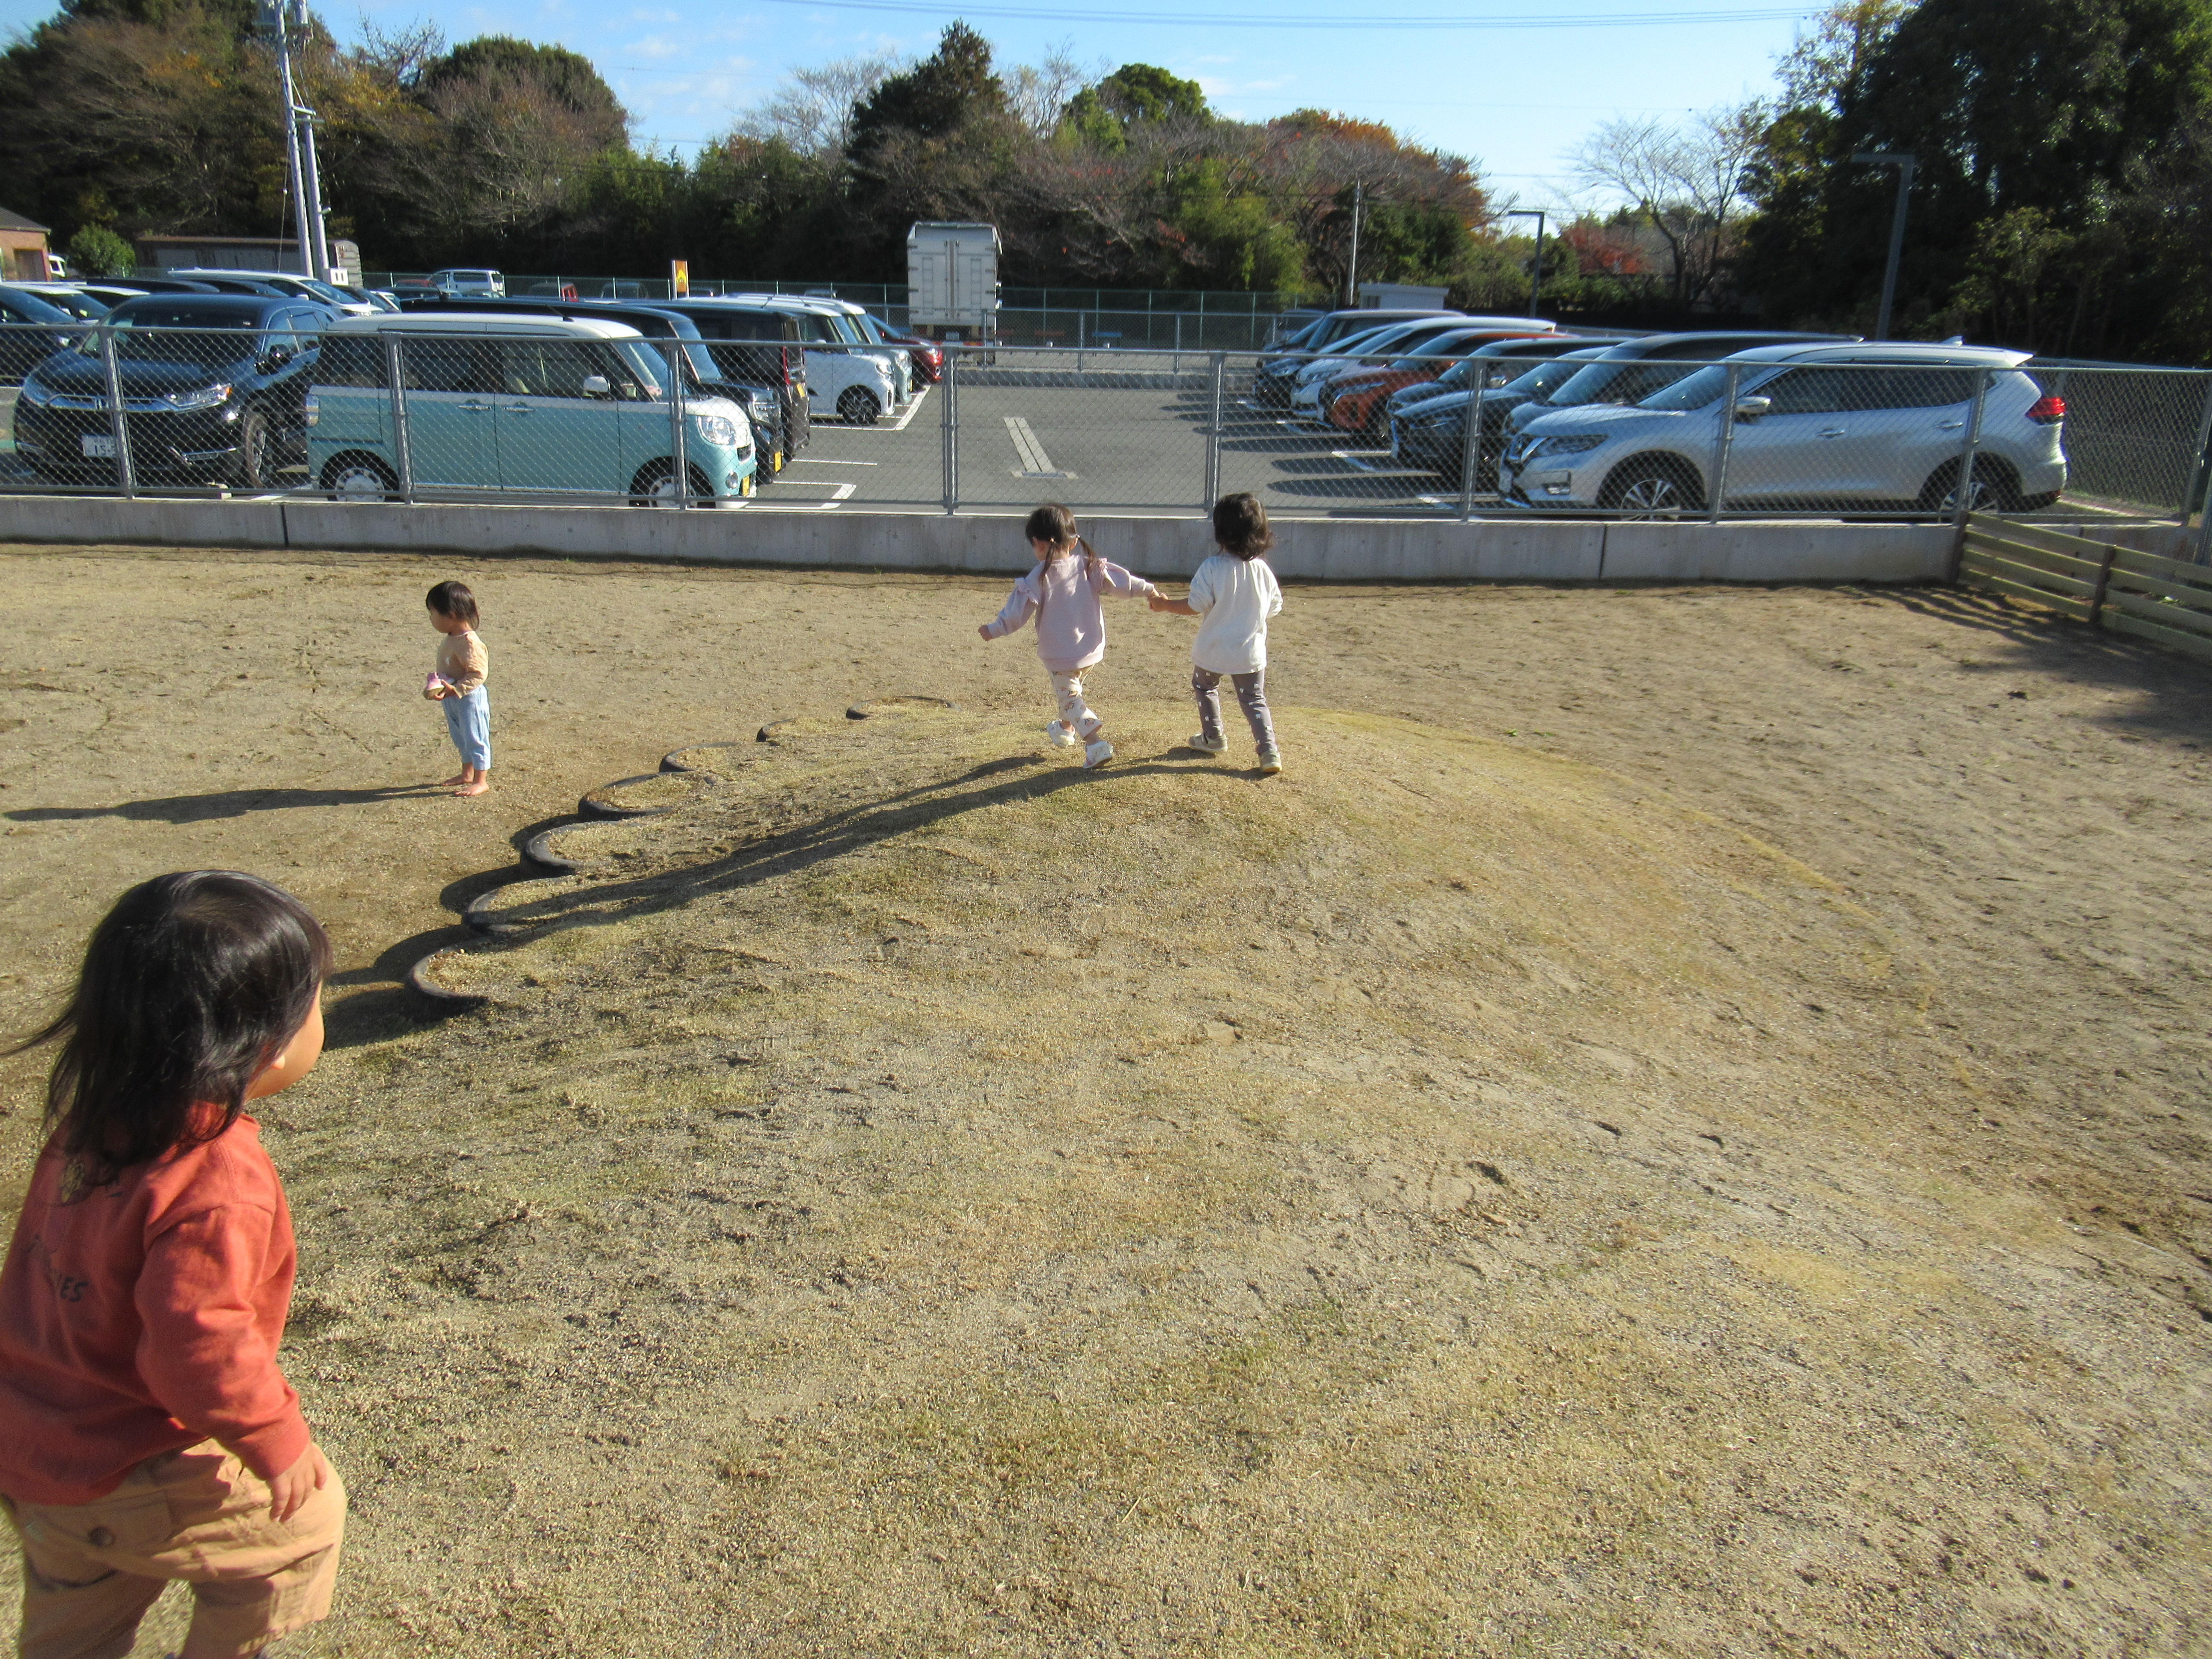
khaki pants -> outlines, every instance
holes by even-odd
[[[143,1462],[108,1496],[84,1505],[41,1505],[0,1498],[21,1535],[24,1560],[24,1603],[18,1651],[23,1659],[125,1659],[142,1619],[170,1580],[191,1583],[197,1606],[180,1659],[246,1659],[281,1637],[325,1618],[330,1610],[344,1524],[346,1498],[336,1474],[286,1522],[271,1519],[268,1485],[212,1440]]]

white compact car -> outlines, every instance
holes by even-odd
[[[799,319],[805,358],[810,400],[817,410],[827,404],[848,424],[872,424],[884,413],[902,408],[911,397],[911,361],[904,351],[872,344],[853,318],[861,308],[831,298],[744,293],[722,297],[730,303],[782,311]]]
[[[2067,481],[2063,399],[2048,394],[2021,368],[2030,354],[1957,345],[1833,343],[1756,347],[1699,369],[1634,404],[1586,404],[1540,416],[1513,438],[1501,465],[1500,493],[1523,505],[1661,517],[1705,510],[1725,442],[1725,506],[1813,511],[1952,510],[1977,388],[1988,378],[1972,473],[1973,508],[2004,511],[2039,509],[2056,502]],[[1737,385],[1733,409],[1723,408],[1731,373]]]

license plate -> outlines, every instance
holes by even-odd
[[[81,438],[82,451],[83,457],[96,459],[115,459],[117,454],[116,441],[112,434],[102,435],[83,434]]]

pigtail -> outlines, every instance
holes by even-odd
[[[1100,561],[1100,557],[1085,538],[1079,535],[1076,538],[1078,546],[1081,549],[1085,557],[1085,573],[1086,579],[1096,575]]]

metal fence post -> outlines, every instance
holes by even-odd
[[[1709,493],[1707,522],[1717,524],[1723,509],[1741,372],[1740,365],[1728,367],[1714,450],[1711,483]]]
[[[1205,464],[1204,495],[1200,504],[1201,512],[1209,512],[1221,495],[1221,437],[1224,421],[1226,352],[1216,352],[1211,355],[1211,398]]]
[[[1488,366],[1480,360],[1469,360],[1474,384],[1464,423],[1462,450],[1462,468],[1460,516],[1462,522],[1471,520],[1479,477],[1482,421],[1487,386]]]
[[[400,490],[404,500],[411,506],[416,499],[404,376],[402,334],[395,331],[385,333],[386,367],[392,409],[394,455],[398,467]]]
[[[957,510],[958,496],[957,483],[957,421],[955,404],[959,349],[949,342],[945,353],[940,406],[944,511],[950,515]]]
[[[1974,465],[1987,394],[1994,376],[1989,370],[1978,371],[1977,388],[1964,440],[1954,488],[1954,536],[1947,580],[1956,583],[1963,555],[1966,530],[1972,499]]]
[[[127,498],[136,498],[135,465],[131,452],[125,409],[123,398],[112,328],[101,328],[101,354],[109,409],[111,430],[116,454],[118,480],[123,495]]]
[[[674,504],[678,509],[690,505],[691,493],[690,476],[680,340],[667,341],[668,391],[671,415],[672,459]]]
[[[2198,502],[2200,520],[2193,555],[2193,562],[2202,565],[2212,562],[2212,377],[2209,377],[2206,406],[2199,428],[2197,463],[2203,488],[2194,493]],[[2183,502],[2183,520],[2185,526],[2188,503]]]

